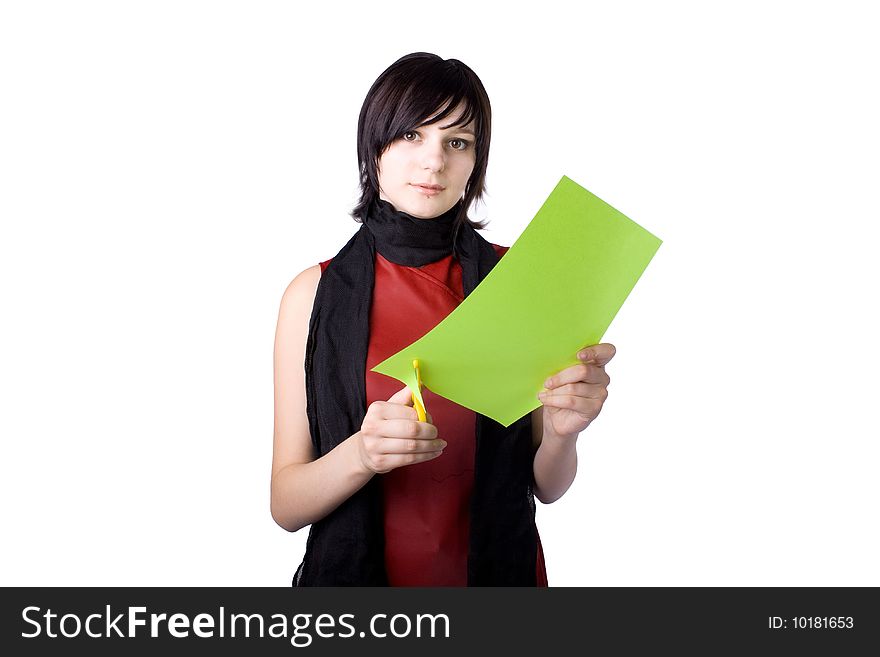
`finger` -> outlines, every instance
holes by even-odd
[[[378,472],[384,473],[397,468],[415,464],[434,459],[442,455],[442,451],[406,454],[388,454],[379,456],[377,459]]]
[[[441,451],[446,447],[447,443],[445,440],[436,437],[433,439],[413,439],[383,438],[377,446],[379,454],[386,454],[390,455],[401,454],[420,454]]]
[[[577,355],[578,359],[587,362],[594,362],[598,367],[603,367],[613,358],[616,353],[616,349],[613,344],[607,343],[600,343],[602,344],[593,345],[581,350]]]
[[[408,386],[406,386],[397,392],[388,399],[389,403],[411,406],[413,405],[412,392]]]
[[[546,394],[540,399],[545,407],[565,409],[573,411],[585,417],[594,419],[599,413],[602,407],[602,401],[597,399],[592,399],[570,395],[560,395]]]
[[[594,399],[599,399],[604,401],[608,395],[606,386],[601,384],[590,384],[580,382],[576,383],[562,385],[552,389],[546,394],[555,395],[568,395]]]
[[[369,426],[371,431],[377,430],[377,425],[385,420],[394,419],[403,419],[417,421],[418,417],[416,409],[411,406],[398,403],[393,403],[389,401],[374,401],[368,409],[364,419],[364,427]]]
[[[594,364],[585,363],[581,363],[565,369],[547,379],[544,384],[544,388],[551,389],[567,384],[583,382],[584,383],[606,385],[610,384],[610,377],[602,368]]]
[[[400,439],[424,441],[430,441],[436,439],[438,434],[437,429],[435,426],[426,422],[420,422],[408,419],[388,419],[381,422],[376,433],[384,438]]]

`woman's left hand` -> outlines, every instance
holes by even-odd
[[[557,373],[546,381],[544,386],[547,390],[537,395],[543,404],[543,422],[545,435],[549,431],[561,437],[575,437],[582,431],[598,416],[607,397],[607,388],[611,380],[605,370],[606,364],[614,357],[616,350],[612,344],[604,343],[582,349],[577,356],[581,362]]]

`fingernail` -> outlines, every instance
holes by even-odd
[[[549,378],[545,381],[544,386],[546,388],[550,388],[552,385],[552,378]]]
[[[592,352],[588,350],[586,350],[579,353],[578,356],[579,359],[584,360],[591,359],[592,357]]]

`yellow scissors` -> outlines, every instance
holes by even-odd
[[[413,398],[414,405],[417,411],[419,421],[424,422],[426,421],[426,409],[414,393],[412,398]],[[418,390],[421,391],[422,386],[418,359],[413,359],[413,366],[415,370]]]

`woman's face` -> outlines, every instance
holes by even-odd
[[[379,158],[378,171],[380,198],[389,202],[399,211],[405,212],[415,217],[425,219],[437,217],[451,208],[463,197],[466,185],[475,164],[475,137],[473,123],[446,129],[442,127],[452,124],[460,117],[463,109],[460,105],[452,114],[441,121],[414,129],[390,144]]]

